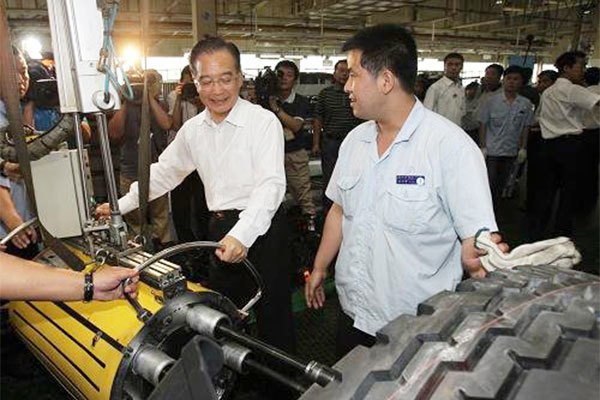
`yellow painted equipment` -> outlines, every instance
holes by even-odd
[[[127,374],[124,370],[133,353],[132,342],[137,337],[138,345],[148,339],[140,338],[141,332],[145,326],[136,316],[136,312],[126,300],[117,300],[109,302],[63,302],[17,301],[11,302],[9,306],[10,321],[15,331],[36,356],[73,397],[84,399],[118,399],[125,398],[123,389]],[[155,315],[164,307],[165,298],[161,290],[139,281],[138,299],[141,305]],[[185,296],[195,296],[195,302],[211,298],[218,295],[197,284],[186,282],[188,291]],[[60,268],[65,267],[60,259],[53,254],[51,250],[46,250],[38,257],[38,261]],[[90,257],[77,251],[79,257],[86,263],[91,261]],[[91,269],[97,266],[92,263],[86,268]],[[115,387],[116,379],[119,387]],[[163,339],[170,335],[163,335]]]

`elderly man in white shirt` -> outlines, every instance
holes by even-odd
[[[557,235],[570,236],[573,232],[573,223],[574,205],[579,192],[577,186],[579,169],[578,164],[585,151],[582,147],[581,134],[584,128],[584,116],[586,111],[600,112],[599,108],[600,94],[595,94],[581,86],[584,77],[586,54],[578,51],[570,51],[559,56],[555,63],[559,73],[559,77],[554,84],[544,91],[541,97],[539,120],[543,140],[541,148],[540,161],[544,166],[545,173],[541,177],[539,200],[541,205],[537,209],[535,232],[536,239]],[[550,220],[554,198],[560,192],[559,203],[556,218],[555,227],[548,229],[547,224]]]
[[[376,332],[402,313],[415,314],[419,303],[441,290],[453,290],[463,276],[461,265],[473,276],[485,276],[474,243],[474,236],[480,228],[497,229],[484,161],[478,148],[462,129],[424,107],[413,94],[417,68],[416,46],[411,34],[399,25],[378,25],[360,31],[344,45],[343,50],[348,52],[349,78],[345,85],[355,117],[369,120],[353,129],[344,140],[326,194],[334,203],[327,215],[322,239],[305,292],[308,306],[320,308],[325,300],[322,284],[327,274],[327,267],[337,254],[335,277],[337,291],[343,311],[338,318],[337,353],[340,357],[357,344],[371,345]]]
[[[430,86],[426,94],[423,105],[427,108],[445,117],[460,127],[462,118],[466,113],[466,105],[465,94],[459,76],[463,66],[464,60],[463,56],[458,53],[449,53],[444,59],[444,76]]]
[[[215,252],[222,264],[212,265],[209,272],[209,287],[226,295],[240,307],[248,299],[254,289],[252,281],[243,269],[229,264],[240,262],[247,257],[255,264],[264,279],[266,288],[257,307],[258,336],[272,345],[288,351],[294,351],[294,337],[291,308],[291,279],[287,238],[287,227],[283,215],[278,211],[286,190],[284,163],[284,138],[281,124],[274,114],[239,97],[243,80],[241,72],[239,51],[236,46],[215,36],[199,41],[191,51],[190,66],[201,100],[207,109],[185,122],[173,141],[162,153],[157,163],[151,164],[149,196],[151,200],[173,189],[189,174],[198,173],[205,186],[207,204],[211,214],[209,225],[209,238],[220,242],[223,247]],[[119,209],[125,214],[138,208],[138,182],[131,184],[130,191],[119,200]],[[103,204],[96,210],[99,216],[109,216],[108,204]]]

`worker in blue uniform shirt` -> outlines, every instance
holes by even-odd
[[[376,332],[401,314],[415,314],[418,304],[434,294],[444,290],[453,290],[463,277],[463,266],[472,276],[479,277],[486,275],[479,260],[480,252],[474,247],[474,237],[480,228],[497,229],[484,161],[479,149],[465,132],[449,120],[425,108],[412,93],[417,71],[417,55],[415,42],[410,33],[398,25],[379,25],[361,30],[344,44],[343,51],[348,52],[349,78],[345,86],[355,117],[368,120],[351,131],[341,146],[338,160],[325,194],[334,202],[326,219],[322,240],[305,291],[308,307],[320,308],[325,298],[322,284],[327,274],[327,268],[336,255],[335,280],[342,311],[339,319],[337,337],[337,354],[341,356],[358,344],[371,345]]]

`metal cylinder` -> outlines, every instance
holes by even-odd
[[[310,361],[307,365],[305,371],[305,375],[311,382],[315,382],[321,386],[325,386],[335,380],[341,380],[340,373],[326,366],[315,361]]]
[[[118,212],[118,200],[116,183],[112,160],[108,135],[108,126],[105,113],[97,113],[96,116],[97,125],[100,142],[100,147],[104,170],[107,183],[107,192],[110,208],[112,213]]]
[[[146,380],[156,386],[175,362],[175,360],[157,348],[150,346],[143,346],[135,356],[133,363],[133,372]]]
[[[80,118],[78,113],[73,113],[74,121],[74,126],[77,149],[80,173],[81,177],[81,184],[83,189],[84,203],[84,210],[85,214],[86,222],[91,219],[90,210],[90,199],[87,182],[84,155],[83,138]]]
[[[227,326],[231,326],[231,321],[228,316],[221,312],[200,304],[194,306],[187,311],[186,318],[187,322],[190,327],[197,332],[216,339],[217,327],[225,325]]]
[[[225,365],[226,365],[235,371],[239,373],[245,373],[244,367],[244,363],[247,357],[251,354],[251,350],[236,343],[229,341],[221,345],[223,352]]]

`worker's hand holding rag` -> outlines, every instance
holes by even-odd
[[[487,254],[481,257],[481,261],[485,269],[489,272],[499,269],[511,269],[517,266],[526,265],[553,265],[565,268],[571,268],[581,261],[581,256],[574,244],[568,237],[559,237],[519,246],[514,249],[509,253],[503,253],[491,239],[490,232],[486,230],[482,230],[476,235],[475,242],[475,248],[486,250]]]

